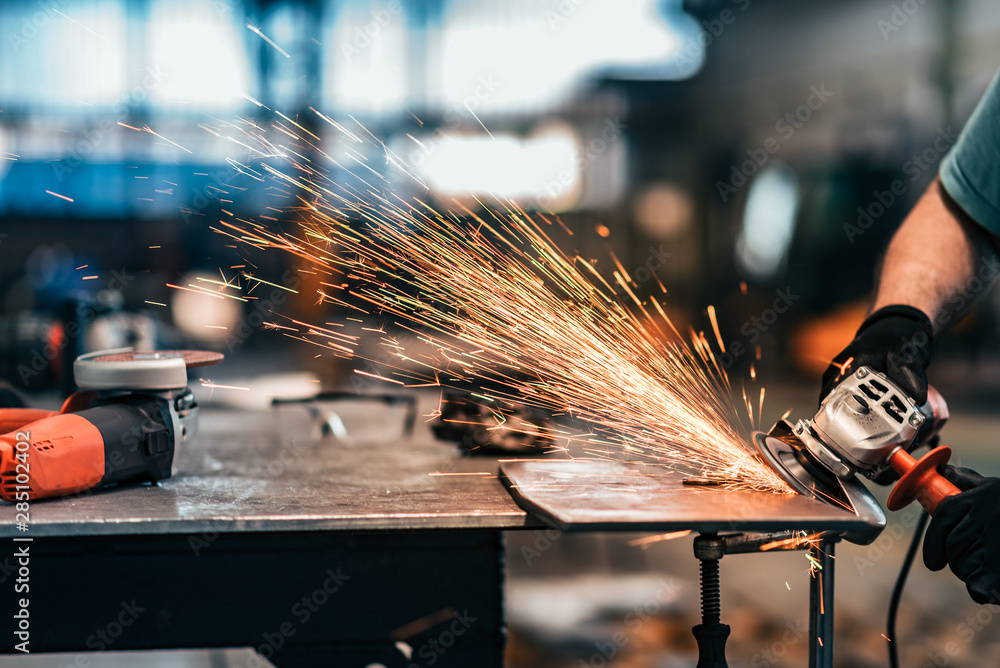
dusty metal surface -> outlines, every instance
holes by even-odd
[[[537,523],[518,507],[497,478],[497,459],[461,457],[455,446],[435,441],[424,423],[418,420],[416,434],[380,441],[371,438],[348,444],[329,438],[315,438],[275,410],[253,412],[207,409],[202,412],[200,433],[177,454],[175,476],[158,484],[105,489],[78,496],[32,502],[28,534],[16,530],[13,504],[0,503],[0,536],[76,536],[81,535],[203,533],[340,530],[357,531],[416,529],[514,529]],[[376,416],[341,414],[345,421],[368,425]],[[485,475],[429,475],[433,473],[479,473]],[[357,404],[350,411],[370,410]]]
[[[796,494],[782,495],[759,492],[736,492],[681,484],[685,475],[658,467],[599,461],[521,461],[501,463],[502,479],[522,507],[560,529],[568,531],[668,531],[690,529],[703,532],[736,531],[824,530],[861,531],[871,528],[870,524],[849,511]]]

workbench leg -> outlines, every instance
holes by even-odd
[[[834,549],[836,540],[825,540],[810,549],[810,553],[820,567],[811,579],[810,586],[810,651],[809,664],[811,668],[833,668],[834,600]]]

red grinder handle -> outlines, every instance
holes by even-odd
[[[958,494],[962,491],[937,472],[938,467],[947,463],[951,456],[951,449],[945,445],[933,449],[918,461],[903,449],[898,450],[889,457],[890,466],[902,476],[890,494],[887,503],[888,508],[893,511],[901,509],[916,499],[928,513],[933,514],[939,503],[946,497]]]

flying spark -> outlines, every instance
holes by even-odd
[[[207,388],[214,389],[224,389],[235,390],[248,391],[251,389],[248,387],[236,386],[217,384],[208,381],[202,380],[201,382],[202,386]]]
[[[108,39],[87,26],[60,12],[54,8],[50,8],[52,12],[59,15],[94,35],[104,41],[110,43]]]
[[[45,190],[46,193],[70,202],[74,202],[75,201],[71,198],[64,195],[59,194],[49,190]]]
[[[286,212],[298,220],[298,227],[272,228],[264,223],[222,218],[213,229],[248,246],[291,253],[311,270],[327,275],[319,301],[353,312],[355,320],[382,333],[389,323],[412,335],[425,348],[418,352],[400,346],[389,334],[369,333],[365,338],[381,342],[391,360],[381,373],[356,372],[409,387],[440,386],[474,387],[483,401],[525,405],[581,420],[587,428],[565,438],[582,444],[585,453],[604,459],[615,453],[669,467],[724,473],[734,481],[728,487],[792,494],[786,483],[755,455],[741,415],[755,416],[748,399],[737,410],[729,380],[704,332],[691,332],[689,341],[680,335],[656,296],[638,297],[632,279],[619,262],[609,281],[588,259],[561,251],[549,236],[557,217],[541,212],[530,213],[515,202],[500,198],[488,205],[477,198],[455,201],[452,209],[440,211],[418,197],[407,199],[384,189],[390,180],[366,161],[353,159],[350,167],[320,152],[315,135],[284,116],[270,127],[284,144],[271,144],[269,130],[249,123],[242,146],[252,146],[262,174],[293,195]],[[298,329],[283,334],[360,360],[362,337],[289,319]],[[393,168],[410,174],[378,139],[353,118],[360,129],[352,132],[315,112],[347,139],[366,144]],[[719,347],[725,350],[713,308],[709,314]]]
[[[266,42],[287,58],[291,58],[291,56],[273,41],[269,38],[258,28],[247,22],[246,27],[260,37]]]
[[[629,546],[639,546],[644,548],[650,544],[659,542],[672,540],[686,536],[692,533],[691,529],[672,532],[627,541]]]
[[[791,538],[777,540],[761,545],[759,549],[762,552],[778,549],[783,550],[796,550],[805,545],[811,545],[818,544],[818,541],[823,538],[825,534],[821,533],[816,533],[808,535],[800,536],[795,536]]]
[[[847,370],[854,361],[854,357],[852,356],[845,360],[843,364],[839,365],[838,370],[838,378],[844,376]]]

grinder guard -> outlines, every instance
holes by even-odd
[[[779,420],[769,433],[755,432],[753,436],[754,445],[762,460],[780,475],[796,492],[823,502],[842,507],[867,522],[867,528],[846,533],[843,537],[847,541],[861,545],[871,544],[886,526],[886,517],[884,511],[866,487],[855,476],[845,480],[834,475],[813,460],[808,452],[794,434],[792,426],[785,420]]]

